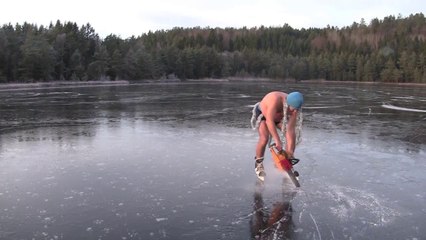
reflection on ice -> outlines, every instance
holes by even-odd
[[[403,111],[416,112],[426,113],[426,110],[417,109],[411,108],[400,107],[389,104],[382,104],[382,107],[389,109],[398,110]]]
[[[257,181],[256,185],[256,189],[253,195],[253,212],[248,215],[250,219],[250,227],[251,237],[254,239],[293,239],[295,231],[293,219],[293,211],[292,202],[298,191],[289,191],[283,184],[281,191],[281,195],[274,200],[270,206],[265,202],[263,192],[265,187],[263,182]],[[238,220],[243,220],[243,217]]]

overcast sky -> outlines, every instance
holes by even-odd
[[[34,24],[48,26],[50,22],[55,23],[58,19],[62,22],[68,21],[76,23],[80,26],[89,22],[102,39],[111,33],[117,35],[124,39],[132,36],[138,36],[149,31],[166,30],[176,27],[231,27],[238,28],[242,27],[269,26],[279,27],[287,23],[292,27],[297,29],[313,27],[323,28],[328,25],[339,27],[349,26],[354,22],[360,22],[363,17],[367,24],[374,18],[382,19],[390,15],[407,17],[411,14],[421,13],[426,14],[426,0],[420,0],[210,0],[110,0],[4,0],[0,5],[0,25],[10,23],[14,24],[27,22]]]

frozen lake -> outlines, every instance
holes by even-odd
[[[186,83],[139,84],[135,85],[8,90],[0,89],[0,239],[282,239],[423,239],[426,235],[426,87],[361,85],[353,84],[284,84],[276,82],[190,82]],[[267,177],[264,184],[259,184],[254,173],[254,149],[258,134],[250,128],[251,106],[272,90],[301,91],[305,96],[303,135],[295,155],[302,160],[296,167],[300,174],[301,189],[295,189],[284,175],[274,168],[268,152],[265,159]]]

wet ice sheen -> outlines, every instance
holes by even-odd
[[[415,112],[426,113],[426,110],[410,108],[400,107],[389,104],[383,104],[382,107],[390,109],[404,111]]]
[[[216,83],[143,84],[128,86],[25,90],[0,93],[0,239],[7,239],[279,239],[421,239],[425,234],[425,178],[426,163],[424,121],[426,116],[420,111],[404,111],[400,108],[425,110],[426,99],[421,88],[360,85],[285,85],[274,82],[250,83]],[[295,189],[287,178],[275,169],[267,152],[265,163],[267,177],[264,185],[259,185],[254,174],[253,154],[257,133],[251,130],[249,121],[251,108],[266,92],[284,88],[305,93],[306,103],[304,111],[303,140],[295,154],[302,160],[296,167],[300,173],[301,189]],[[384,108],[384,103],[399,108]]]

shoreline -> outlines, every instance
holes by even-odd
[[[407,86],[417,86],[426,87],[426,83],[403,83],[383,82],[374,82],[368,81],[364,82],[352,81],[339,81],[329,80],[319,79],[317,80],[302,80],[298,82],[301,83],[316,83],[325,84],[329,83],[336,84],[357,84],[376,85],[380,85]]]
[[[58,81],[46,82],[24,83],[1,83],[0,86],[0,90],[12,90],[16,89],[23,90],[27,89],[48,88],[72,87],[76,87],[81,86],[81,87],[88,86],[105,86],[124,85],[128,85],[130,81],[124,80],[120,80],[116,81]]]
[[[191,79],[180,81],[143,80],[137,81],[120,80],[114,81],[56,81],[46,82],[24,83],[0,83],[0,91],[15,90],[20,90],[44,88],[78,87],[103,86],[114,86],[135,84],[142,83],[165,83],[172,82],[170,83],[182,82],[180,83],[189,82],[250,82],[277,81],[281,81],[284,83],[316,84],[354,84],[377,85],[400,86],[413,86],[426,87],[426,83],[402,83],[380,82],[368,82],[346,81],[339,81],[319,79],[301,80],[297,81],[293,79],[285,79],[281,80],[264,78],[233,78],[211,79]]]

